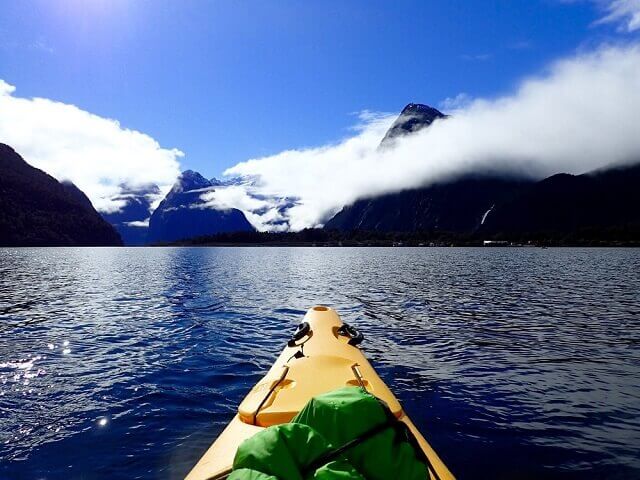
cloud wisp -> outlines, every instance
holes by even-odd
[[[241,208],[256,227],[267,230],[272,223],[295,230],[320,225],[344,206],[358,199],[427,185],[469,172],[495,172],[541,178],[558,172],[581,173],[606,166],[627,164],[640,161],[640,138],[637,125],[637,113],[640,109],[640,45],[619,47],[603,47],[591,53],[577,55],[554,63],[542,75],[524,80],[513,93],[494,99],[476,99],[457,108],[453,117],[436,121],[428,128],[395,142],[392,148],[378,149],[379,142],[396,115],[367,115],[355,134],[335,144],[314,148],[284,151],[276,155],[248,160],[229,169],[224,173],[246,178],[251,184],[227,193],[222,189],[209,193],[206,200],[212,205]],[[289,208],[278,208],[268,203],[270,198],[295,198],[296,202]],[[247,199],[259,195],[262,201],[251,206]]]
[[[462,92],[453,97],[448,97],[443,100],[439,103],[439,108],[443,110],[443,112],[453,114],[468,107],[473,101],[473,99],[468,93]]]
[[[124,201],[113,199],[122,191],[121,184],[132,187],[157,183],[166,192],[180,172],[178,159],[183,155],[178,149],[164,149],[149,135],[122,127],[118,121],[98,116],[71,105],[43,98],[22,98],[15,95],[15,87],[0,79],[0,141],[9,144],[31,164],[61,180],[70,180],[88,195],[96,209],[105,212],[115,211],[122,207]]]
[[[640,30],[640,0],[614,0],[607,3],[605,10],[607,12],[605,16],[596,23],[614,23],[620,25],[620,30],[628,32],[628,33]]]

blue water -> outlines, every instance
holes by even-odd
[[[308,307],[320,303],[335,307],[344,318],[366,334],[363,349],[427,438],[459,478],[640,478],[640,250],[615,249],[195,248],[85,249],[0,249],[0,479],[67,479],[182,478],[233,415],[237,404],[271,364]]]

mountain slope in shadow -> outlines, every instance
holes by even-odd
[[[123,245],[120,237],[114,228],[98,214],[85,194],[74,185],[69,183],[63,184],[44,172],[31,166],[8,145],[0,144],[0,246],[108,246]]]
[[[148,243],[174,242],[178,240],[213,234],[240,231],[254,231],[253,227],[247,220],[243,212],[237,209],[218,210],[205,205],[200,196],[213,189],[218,185],[196,172],[187,169],[179,178],[165,198],[151,216],[149,224]]]

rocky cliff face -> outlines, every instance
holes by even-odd
[[[382,147],[392,144],[394,139],[398,137],[416,132],[431,125],[435,120],[447,118],[446,115],[434,108],[423,104],[409,103],[402,111],[398,117],[386,133],[381,142]]]

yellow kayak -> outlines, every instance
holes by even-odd
[[[305,405],[313,397],[346,386],[360,386],[385,402],[396,417],[409,428],[426,457],[431,478],[446,480],[455,478],[403,410],[398,400],[378,375],[358,347],[362,337],[357,331],[341,321],[340,317],[333,309],[323,306],[315,306],[308,311],[298,329],[267,374],[256,384],[240,404],[237,414],[187,475],[186,480],[216,480],[226,478],[231,472],[235,453],[241,443],[266,427],[289,422]]]

